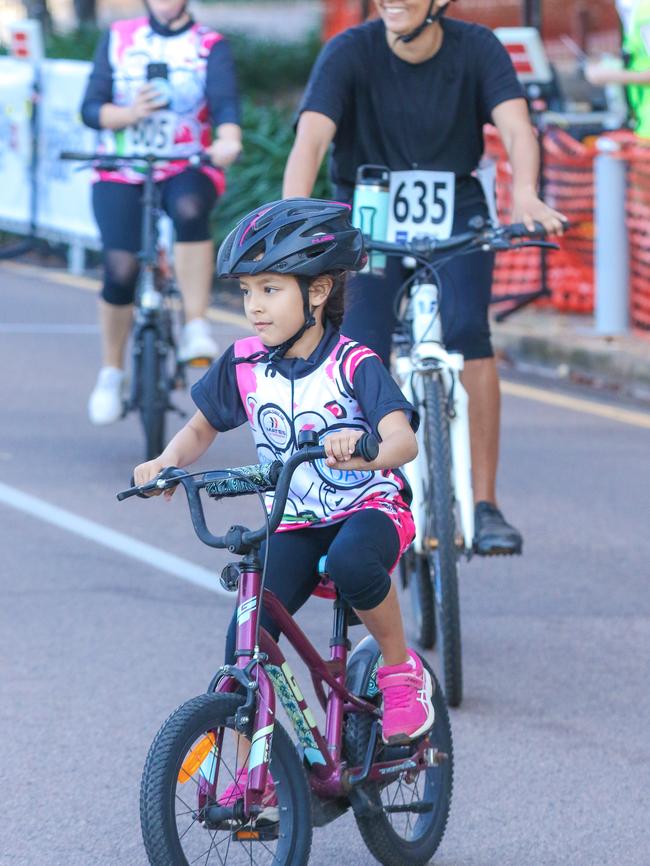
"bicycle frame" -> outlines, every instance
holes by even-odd
[[[460,378],[464,363],[463,354],[447,352],[443,346],[441,325],[439,315],[439,287],[433,282],[416,280],[410,291],[406,318],[411,324],[411,338],[408,353],[397,357],[395,367],[396,377],[406,398],[417,407],[423,403],[422,378],[437,373],[441,376],[448,401],[448,410],[453,487],[459,508],[460,523],[465,553],[471,556],[474,534],[474,509],[471,474],[471,461],[468,408],[468,397]],[[421,459],[417,459],[403,467],[414,494],[412,509],[416,530],[414,546],[417,553],[425,555],[424,497],[425,481]],[[422,427],[418,432],[419,453],[424,455]]]
[[[264,590],[264,607],[309,669],[318,700],[326,714],[325,735],[322,734],[285,657],[277,643],[265,629],[260,628],[260,646],[254,646],[261,588],[261,564],[255,552],[242,559],[238,590],[237,614],[236,665],[223,667],[218,673],[214,691],[231,692],[243,686],[248,690],[248,700],[242,708],[241,729],[247,729],[251,722],[250,714],[255,704],[244,806],[248,815],[252,807],[259,806],[266,784],[276,710],[276,695],[282,704],[293,727],[310,769],[310,782],[313,791],[322,798],[348,797],[353,786],[366,781],[385,782],[387,775],[407,769],[419,770],[432,765],[438,759],[425,739],[407,759],[402,754],[390,761],[373,762],[374,748],[377,741],[377,725],[373,727],[367,756],[363,768],[347,768],[342,761],[343,721],[346,713],[365,712],[378,721],[382,713],[375,705],[347,690],[345,681],[349,642],[347,638],[348,611],[345,605],[336,601],[334,616],[334,632],[329,660],[322,658],[282,603],[270,590]],[[329,694],[325,694],[325,685],[329,686]]]

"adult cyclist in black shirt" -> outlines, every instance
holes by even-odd
[[[537,193],[539,151],[521,86],[505,49],[488,28],[442,17],[450,0],[374,0],[380,18],[338,34],[324,47],[312,71],[300,108],[295,142],[285,167],[284,196],[310,196],[321,162],[332,144],[330,170],[338,199],[351,203],[357,168],[365,164],[383,165],[394,171],[453,172],[443,193],[450,207],[449,233],[463,230],[475,215],[488,216],[486,199],[478,180],[473,176],[483,152],[483,125],[491,121],[498,129],[508,153],[513,173],[513,221],[523,221],[530,229],[537,220],[551,234],[562,233],[564,217],[541,201]],[[481,555],[522,552],[522,534],[505,520],[497,506],[496,484],[499,444],[500,396],[498,374],[491,343],[488,314],[494,260],[490,253],[456,258],[439,270],[446,289],[441,299],[441,318],[447,348],[464,354],[463,382],[468,392],[474,491],[476,506],[476,550]],[[401,263],[389,260],[385,278],[362,274],[351,281],[343,333],[375,349],[387,365],[394,324],[393,299],[404,277]]]

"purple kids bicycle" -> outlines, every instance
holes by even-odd
[[[323,460],[326,454],[313,433],[301,434],[300,448],[286,461],[191,475],[180,469],[167,469],[150,483],[117,494],[119,499],[183,485],[195,532],[210,547],[227,549],[242,559],[223,568],[221,583],[237,594],[236,664],[219,668],[206,692],[182,704],[162,725],[150,748],[143,771],[140,805],[142,834],[149,861],[154,866],[182,866],[188,864],[303,866],[309,862],[313,827],[322,827],[352,808],[363,842],[378,861],[389,866],[428,863],[441,842],[448,818],[453,782],[452,736],[444,697],[432,671],[435,724],[427,734],[407,746],[384,746],[381,737],[381,695],[375,681],[381,650],[369,635],[349,654],[348,627],[360,621],[335,591],[330,659],[323,659],[279,600],[264,587],[264,569],[258,550],[281,521],[293,472],[301,462]],[[264,527],[253,531],[233,525],[224,536],[213,535],[207,527],[199,490],[215,498],[275,490],[273,507]],[[326,719],[323,735],[279,646],[258,622],[261,602],[306,665]],[[372,461],[377,452],[377,440],[368,434],[358,441],[355,455]],[[296,744],[275,716],[278,698],[296,734]],[[326,581],[326,564],[318,570]]]

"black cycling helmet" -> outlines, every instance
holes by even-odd
[[[220,247],[217,262],[217,274],[222,277],[269,272],[307,277],[315,277],[323,274],[362,269],[366,261],[361,232],[351,225],[349,206],[338,202],[305,198],[291,198],[267,204],[248,214],[231,232]]]
[[[217,260],[217,273],[219,277],[254,275],[268,272],[295,276],[300,287],[303,303],[304,323],[293,336],[280,345],[244,358],[235,358],[233,363],[247,363],[261,361],[273,362],[280,359],[316,321],[310,306],[309,291],[312,278],[325,274],[337,275],[350,270],[360,270],[367,261],[361,232],[350,224],[350,206],[338,202],[305,198],[291,198],[269,203],[250,213],[233,229],[220,247]]]

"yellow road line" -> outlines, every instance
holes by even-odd
[[[599,403],[591,400],[565,395],[535,387],[507,381],[501,381],[501,389],[504,394],[543,403],[578,412],[585,413],[639,427],[650,429],[650,414]]]
[[[505,394],[603,418],[643,428],[650,429],[650,414],[600,403],[583,398],[574,397],[535,387],[507,381],[501,381],[501,390]],[[88,291],[97,291],[101,284],[99,280],[89,277],[77,276],[62,272],[52,271],[48,268],[8,261],[0,263],[0,269],[4,268],[28,277],[50,281],[60,285],[70,286]],[[248,323],[243,315],[227,311],[210,309],[207,316],[214,321],[233,325],[248,330]]]
[[[48,268],[16,262],[7,261],[0,264],[0,269],[5,268],[18,274],[23,277],[49,281],[59,285],[76,288],[90,292],[98,292],[101,286],[101,281],[95,278],[69,274],[68,272],[53,271]],[[243,315],[223,310],[217,310],[209,309],[207,315],[211,320],[224,324],[228,324],[250,330],[247,320]]]

